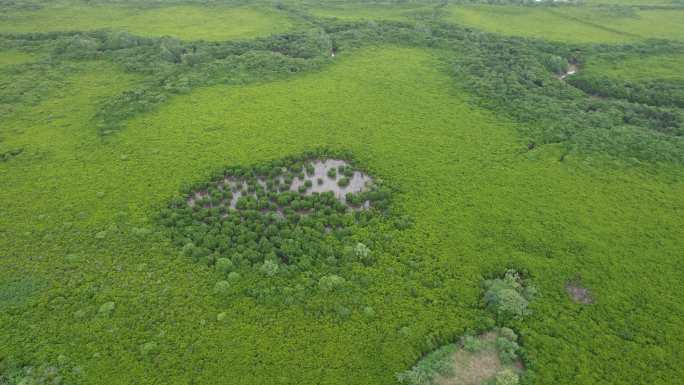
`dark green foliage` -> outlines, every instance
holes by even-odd
[[[510,340],[506,338],[501,337],[497,337],[496,342],[496,346],[499,353],[499,357],[503,363],[508,364],[512,363],[513,361],[517,359],[517,353],[519,346],[515,340]]]
[[[159,214],[159,222],[168,228],[173,242],[181,248],[182,254],[198,262],[213,265],[223,275],[235,271],[258,271],[263,278],[272,278],[276,276],[294,277],[300,272],[316,271],[322,273],[318,286],[321,291],[329,293],[345,286],[345,278],[335,274],[323,274],[341,263],[359,262],[367,266],[373,263],[371,250],[363,243],[353,241],[352,235],[371,221],[382,219],[384,210],[389,207],[390,189],[376,183],[368,190],[357,194],[363,202],[368,202],[368,211],[352,211],[331,192],[308,194],[306,184],[297,191],[290,191],[291,174],[287,173],[285,188],[265,189],[256,181],[268,178],[265,173],[284,167],[297,173],[303,168],[303,161],[337,155],[343,155],[323,150],[249,167],[235,166],[216,174],[215,180],[185,189],[187,195],[172,200],[170,207]],[[205,197],[198,198],[199,194],[220,195],[219,191],[226,189],[225,180],[235,186],[245,182],[251,186],[246,194],[239,198],[234,208],[228,207],[230,201],[217,199],[213,201]],[[225,296],[230,292],[229,281],[222,281],[217,284],[215,291]]]
[[[549,55],[544,59],[543,63],[549,71],[559,75],[565,73],[569,66],[568,59],[555,55]]]
[[[233,268],[233,262],[231,259],[227,258],[218,258],[216,261],[216,270],[223,273],[229,273]]]
[[[487,309],[492,312],[500,323],[505,323],[511,320],[519,320],[529,314],[528,306],[529,301],[533,300],[536,295],[536,289],[523,279],[519,272],[513,270],[507,270],[503,277],[487,280],[483,283],[485,290],[484,299]]]
[[[491,383],[493,385],[518,385],[520,380],[518,375],[514,371],[510,370],[504,370],[499,372]]]
[[[0,282],[0,310],[4,310],[11,307],[20,306],[26,304],[38,291],[46,286],[43,282],[38,282],[27,277],[13,281],[5,282]]]
[[[319,286],[320,290],[328,293],[337,290],[342,287],[345,283],[345,279],[339,276],[335,275],[327,275],[320,278],[319,282]]]
[[[453,370],[453,364],[452,355],[457,349],[456,344],[449,344],[438,349],[428,354],[422,359],[411,369],[396,375],[398,381],[405,384],[414,385],[433,385],[433,379],[438,376],[443,375],[449,375]]]
[[[58,385],[63,383],[65,372],[70,368],[65,357],[61,356],[56,365],[48,364],[34,365],[26,363],[22,363],[0,357],[0,384],[5,385]],[[81,369],[75,368],[77,372]]]
[[[345,177],[340,178],[338,181],[338,186],[342,187],[346,187],[348,186],[350,182],[349,178],[345,176]]]
[[[476,337],[474,336],[468,335],[463,337],[462,342],[463,348],[467,351],[472,352],[476,352],[482,349],[482,344],[480,340]]]
[[[13,149],[2,152],[0,152],[0,162],[8,161],[9,160],[17,156],[23,152],[23,148],[15,148],[17,149]]]
[[[312,163],[308,163],[306,166],[306,171],[307,175],[313,175],[315,172],[315,168],[313,164]]]
[[[223,280],[216,282],[214,289],[214,293],[220,296],[227,296],[230,292],[231,286],[229,282],[224,280]]]
[[[601,97],[610,98],[623,99],[630,102],[662,107],[673,107],[684,108],[684,83],[671,80],[669,81],[652,80],[638,81],[628,81],[588,74],[581,72],[575,76],[570,77],[568,80],[572,85],[581,89],[589,94]],[[678,123],[675,119],[667,123],[671,125]]]
[[[490,379],[484,384],[517,384],[519,380],[519,373],[520,358],[517,353],[521,350],[517,342],[518,338],[513,330],[506,328],[498,328],[484,333],[478,336],[467,334],[460,338],[460,344],[449,344],[429,353],[424,357],[410,370],[397,374],[397,378],[400,382],[412,385],[435,385],[437,377],[442,377],[446,379],[445,383],[455,383],[456,377],[451,377],[455,374],[468,378],[469,371],[474,371],[473,375],[481,376],[484,372],[498,370],[496,374],[492,373]],[[497,354],[501,361],[501,368],[490,368],[486,359],[474,365],[469,359],[482,355]],[[462,348],[460,359],[455,360],[454,355]]]

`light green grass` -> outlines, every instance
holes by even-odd
[[[651,6],[656,5],[660,6],[664,5],[668,6],[677,5],[683,5],[682,0],[583,0],[583,4],[600,5],[640,5]]]
[[[391,6],[387,5],[357,4],[339,5],[323,7],[315,7],[310,9],[309,12],[314,15],[320,17],[333,17],[345,20],[391,20],[406,21],[411,19],[416,12],[427,11],[433,8],[430,6],[411,4],[412,5],[395,5]]]
[[[606,60],[600,58],[594,61],[589,61],[582,70],[599,75],[630,80],[649,80],[654,79],[670,81],[684,81],[684,55],[679,55],[657,55],[640,57],[638,56],[632,56],[627,58]]]
[[[35,60],[37,56],[33,54],[23,52],[14,50],[0,50],[0,66],[3,66],[26,63]]]
[[[479,308],[481,276],[514,263],[528,268],[543,296],[531,305],[535,315],[519,327],[540,384],[559,384],[559,378],[586,383],[657,383],[665,372],[670,379],[684,376],[678,357],[682,355],[681,251],[684,247],[684,175],[681,167],[665,166],[655,175],[639,167],[614,167],[601,160],[567,158],[562,164],[553,146],[527,153],[517,139],[515,126],[471,105],[438,59],[439,53],[414,49],[377,48],[353,53],[322,72],[273,83],[238,87],[214,86],[176,97],[155,112],[132,120],[128,128],[103,143],[91,122],[97,100],[126,88],[133,80],[108,66],[87,68],[60,97],[27,109],[2,126],[5,147],[23,146],[26,152],[0,165],[0,282],[14,282],[17,276],[50,284],[50,288],[26,291],[19,306],[0,314],[0,355],[29,351],[28,359],[49,363],[62,354],[68,362],[83,369],[82,375],[69,374],[64,383],[100,384],[104,377],[111,384],[191,383],[200,384],[395,384],[394,373],[408,369],[424,351],[427,334],[459,335],[485,313]],[[211,294],[216,278],[208,268],[193,264],[158,236],[136,237],[134,227],[155,228],[151,219],[183,183],[202,180],[216,167],[276,158],[322,145],[351,149],[377,176],[400,186],[395,208],[415,218],[415,225],[395,241],[397,254],[378,253],[376,264],[364,271],[369,283],[348,320],[338,321],[297,306],[257,304],[241,295],[222,303]],[[579,275],[595,296],[596,305],[582,309],[565,295],[564,282]],[[110,318],[96,315],[99,306],[112,300],[117,304]],[[156,356],[141,355],[142,345],[153,341],[159,348]],[[336,305],[313,297],[306,309]],[[373,306],[376,318],[363,317],[363,306]]]
[[[79,31],[101,29],[110,29],[125,30],[131,33],[149,36],[158,36],[167,35],[189,40],[225,40],[237,38],[247,38],[266,35],[284,31],[292,26],[291,21],[284,15],[265,8],[250,7],[204,6],[175,6],[139,9],[134,7],[71,5],[46,7],[36,11],[25,11],[13,13],[0,24],[0,32],[38,32],[61,31]]]
[[[449,13],[444,19],[489,31],[509,35],[529,37],[566,42],[599,43],[618,43],[653,38],[663,38],[677,40],[684,38],[684,10],[651,10],[635,11],[630,15],[617,15],[608,9],[592,7],[537,7],[480,5],[476,6],[463,6],[455,5],[449,7]]]
[[[509,35],[539,38],[556,41],[573,42],[620,42],[632,39],[618,33],[587,25],[567,18],[559,14],[549,12],[547,8],[543,7],[499,6],[449,6],[449,14],[445,19],[489,31]]]
[[[610,8],[572,7],[564,7],[552,12],[587,23],[590,26],[601,26],[636,38],[643,39],[653,38],[662,39],[680,40],[684,39],[684,9],[660,9],[636,10],[632,13],[624,14],[610,10]]]

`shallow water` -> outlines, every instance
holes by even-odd
[[[367,185],[373,181],[371,177],[359,171],[355,171],[353,175],[349,180],[349,185],[345,187],[339,187],[338,182],[343,176],[338,171],[335,179],[328,177],[327,173],[329,169],[333,168],[337,169],[340,166],[348,166],[347,161],[332,159],[328,159],[324,161],[319,160],[312,162],[315,168],[314,175],[305,175],[304,181],[297,178],[294,180],[290,188],[291,191],[298,191],[299,187],[303,185],[306,180],[310,180],[313,185],[307,190],[306,195],[310,195],[313,193],[333,192],[340,201],[345,202],[345,195],[348,193],[359,193],[367,190]],[[319,178],[324,181],[320,186],[317,181]]]
[[[305,167],[300,171],[304,173],[304,179],[298,177],[294,178],[289,188],[290,191],[298,191],[301,186],[305,185],[306,181],[311,181],[312,186],[306,189],[305,195],[310,195],[316,193],[332,192],[339,201],[346,204],[346,199],[345,197],[347,193],[357,193],[368,191],[373,181],[369,175],[359,171],[354,171],[353,176],[349,178],[349,184],[344,187],[339,186],[338,182],[345,175],[337,169],[341,166],[348,167],[349,163],[343,160],[335,159],[320,160],[320,159],[306,163],[314,165],[314,174],[308,175]],[[237,179],[232,177],[228,177],[218,184],[219,188],[232,190],[233,196],[228,206],[235,210],[237,202],[243,195],[243,190],[247,190],[248,186],[244,179]],[[199,191],[187,199],[188,205],[194,206],[196,200],[208,195],[206,191]],[[336,175],[333,179],[327,175],[328,171],[333,168],[337,170]],[[262,187],[266,188],[266,181],[262,178],[258,178],[257,181]],[[363,208],[368,208],[368,202],[363,204]],[[284,177],[280,177],[280,182],[284,184]],[[256,193],[249,193],[247,195],[256,196]],[[322,180],[321,184],[318,183],[318,179]]]
[[[560,78],[561,80],[567,78],[568,76],[576,74],[578,71],[578,66],[574,64],[570,64],[566,72],[560,76]]]

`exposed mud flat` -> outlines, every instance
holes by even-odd
[[[524,368],[519,358],[510,363],[503,363],[496,348],[496,340],[498,336],[496,332],[489,332],[476,337],[483,348],[473,352],[468,351],[463,348],[459,348],[452,356],[452,361],[454,369],[452,375],[440,376],[433,382],[438,385],[476,385],[487,384],[494,380],[498,373],[504,370],[509,370],[514,373],[518,374],[522,372]]]

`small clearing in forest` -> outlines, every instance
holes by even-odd
[[[439,385],[480,385],[496,378],[498,374],[506,371],[516,374],[522,370],[522,364],[518,358],[509,363],[502,362],[499,351],[497,347],[497,338],[499,338],[496,332],[488,332],[476,338],[479,348],[468,350],[463,346],[454,353],[452,357],[454,370],[452,375],[440,376],[434,382]]]

